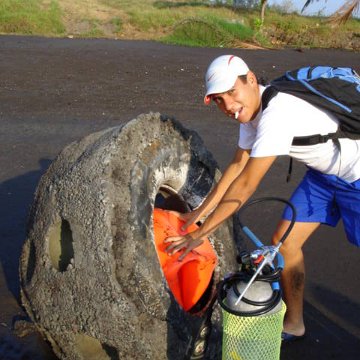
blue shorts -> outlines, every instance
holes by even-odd
[[[309,169],[301,182],[293,194],[290,200],[295,207],[297,212],[296,222],[317,222],[335,227],[341,217],[343,221],[344,227],[348,240],[353,244],[360,247],[360,179],[354,182],[350,183],[343,180],[334,175],[327,175],[311,169]],[[291,220],[292,210],[288,206],[284,211],[282,219]]]

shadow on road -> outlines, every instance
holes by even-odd
[[[39,169],[29,172],[6,181],[0,184],[0,203],[6,205],[1,207],[0,212],[1,223],[0,224],[0,234],[1,238],[0,247],[0,261],[2,265],[8,289],[9,289],[15,298],[19,299],[19,259],[26,234],[26,227],[23,225],[26,224],[29,210],[33,199],[34,193],[41,176],[47,169],[52,161],[48,159],[39,159]]]
[[[0,184],[0,202],[2,205],[0,211],[0,302],[1,306],[0,319],[0,360],[56,360],[49,346],[41,337],[29,320],[20,305],[19,287],[19,259],[26,234],[26,223],[29,209],[32,202],[34,193],[41,176],[46,170],[52,161],[48,159],[41,159],[39,162],[39,169],[28,172],[22,175],[6,181]]]

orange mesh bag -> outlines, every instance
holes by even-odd
[[[154,221],[154,234],[156,247],[161,267],[170,289],[179,305],[186,311],[190,310],[198,301],[208,287],[217,263],[217,257],[215,252],[207,238],[200,246],[190,252],[182,261],[177,261],[183,250],[171,256],[167,254],[165,250],[169,245],[169,243],[163,243],[166,238],[172,236],[184,235],[195,230],[199,227],[194,224],[190,225],[185,232],[180,229],[184,222],[178,216],[168,211],[160,209],[154,209],[153,217]]]

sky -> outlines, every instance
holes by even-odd
[[[314,0],[306,9],[303,14],[306,15],[317,15],[320,10],[322,16],[327,16],[332,14],[344,4],[347,0],[317,0],[319,1]],[[300,12],[303,6],[306,2],[306,0],[268,0],[268,4],[270,5],[274,4],[278,5],[285,4],[290,4],[294,10],[298,10]],[[358,11],[357,17],[360,13]]]

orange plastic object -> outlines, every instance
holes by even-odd
[[[160,209],[154,209],[154,234],[157,251],[161,267],[170,289],[179,305],[186,311],[190,309],[196,304],[207,288],[210,282],[212,275],[217,263],[217,258],[216,254],[207,238],[200,246],[190,252],[182,261],[177,261],[183,251],[178,252],[172,256],[168,255],[165,250],[171,243],[164,243],[165,239],[170,236],[184,235],[197,229],[197,225],[193,224],[189,226],[186,232],[180,230],[184,222],[176,215],[167,211]]]

